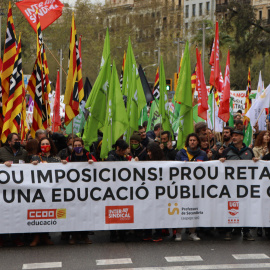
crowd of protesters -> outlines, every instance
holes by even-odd
[[[162,131],[162,124],[155,125],[154,129],[146,132],[146,127],[147,123],[141,126],[131,135],[129,144],[121,138],[113,145],[113,150],[109,152],[106,161],[160,161],[164,160],[171,161],[190,162],[218,160],[221,162],[228,160],[252,160],[255,162],[259,160],[270,160],[270,136],[268,131],[259,131],[256,125],[253,140],[251,144],[247,146],[243,143],[244,137],[244,126],[240,113],[235,116],[235,128],[225,126],[222,133],[218,133],[208,128],[206,123],[202,122],[196,123],[194,127],[195,132],[188,135],[186,139],[185,146],[179,150],[176,149],[176,141],[172,140],[172,134],[168,131]],[[9,167],[16,163],[31,163],[36,166],[39,163],[53,163],[58,162],[64,164],[71,162],[87,162],[89,167],[94,162],[105,161],[100,158],[100,152],[102,144],[102,133],[89,149],[85,148],[83,140],[79,137],[72,134],[66,135],[62,132],[53,132],[49,129],[47,130],[38,130],[33,139],[30,133],[27,135],[25,140],[21,141],[18,134],[12,133],[8,135],[6,143],[0,147],[0,163],[4,164]],[[132,232],[124,230],[116,231],[110,231],[110,242],[122,241],[126,241],[128,236],[132,234],[144,241],[153,241],[158,242],[170,235],[177,241],[182,241],[182,228],[176,228],[171,230],[171,235],[169,229],[157,229],[153,228],[153,230],[136,230]],[[54,245],[48,233],[39,233],[37,234],[27,234],[27,236],[19,234],[0,235],[0,247],[5,246],[7,242],[11,242],[16,246],[24,246],[27,242],[32,248],[40,244]],[[68,232],[62,233],[62,239],[73,245],[79,242],[90,244],[89,234],[93,234],[93,232],[82,232]],[[243,240],[253,241],[254,237],[250,232],[250,228],[245,227],[243,228],[216,228],[224,233],[224,240],[231,240],[233,233],[238,233],[242,234]],[[196,241],[200,240],[201,234],[206,231],[210,231],[214,228],[190,228],[186,230],[189,240]],[[270,236],[268,228],[257,228],[257,235],[262,236],[264,230],[266,236]]]

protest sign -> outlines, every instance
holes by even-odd
[[[134,229],[208,227],[233,227],[238,226],[261,227],[270,227],[270,210],[268,206],[270,199],[270,176],[269,161],[260,161],[256,163],[252,161],[226,161],[222,163],[218,161],[204,162],[150,161],[148,162],[96,162],[90,165],[86,162],[62,164],[56,163],[34,165],[30,164],[14,164],[10,167],[0,165],[0,217],[0,233],[54,232],[62,231],[103,230]]]

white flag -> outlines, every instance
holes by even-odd
[[[258,121],[259,116],[262,117],[263,112],[260,112],[266,108],[269,108],[270,100],[270,84],[265,90],[265,91],[260,94],[256,99],[249,110],[246,115],[250,120],[251,126],[253,127],[256,123],[257,119]],[[265,117],[264,120],[265,122]]]

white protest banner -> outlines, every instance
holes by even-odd
[[[13,164],[10,168],[0,164],[0,217],[0,233],[19,233],[95,230],[166,228],[203,227],[232,227],[239,226],[262,227],[270,227],[270,175],[269,162],[265,161],[254,162],[241,160],[241,161],[185,162],[172,161],[152,162],[96,162],[90,165],[86,162],[62,164],[56,163],[34,165],[30,164]]]
[[[230,91],[231,97],[234,97],[234,105],[233,110],[235,114],[238,110],[242,110],[243,114],[245,110],[246,92],[245,90],[232,90]],[[251,93],[252,94],[256,93],[257,92],[256,90],[252,90]]]

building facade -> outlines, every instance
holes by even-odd
[[[270,1],[268,0],[252,0],[252,5],[253,5],[256,16],[256,17],[258,20],[262,20],[266,22],[268,24],[270,24]]]
[[[189,34],[190,35],[195,34],[197,23],[202,21],[205,20],[210,20],[214,22],[215,21],[216,1],[217,0],[183,0],[183,14],[184,18],[183,21],[185,32]]]

